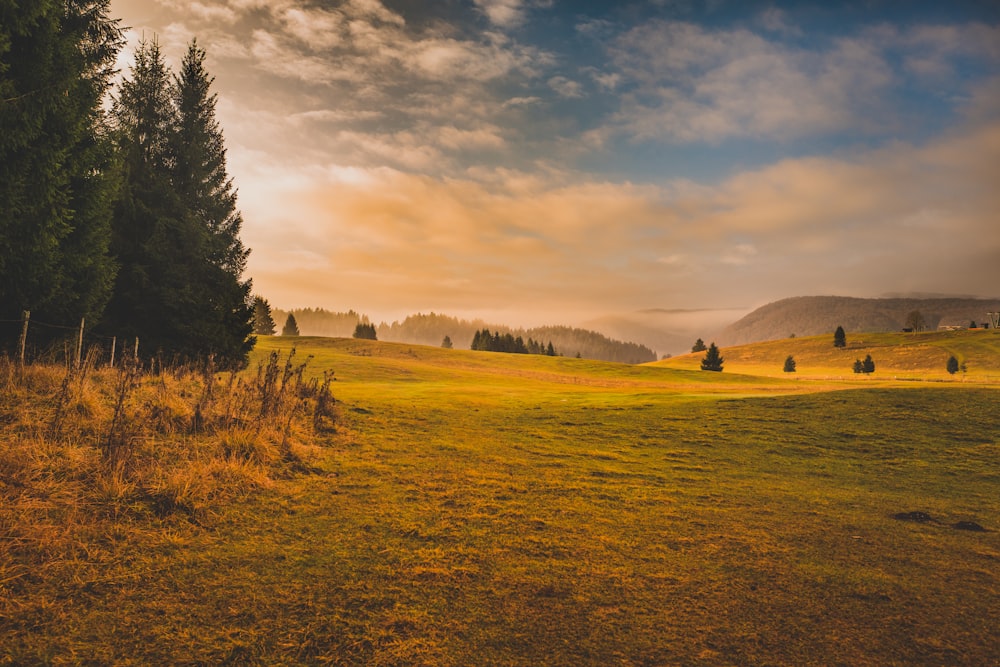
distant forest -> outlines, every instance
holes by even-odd
[[[656,352],[642,345],[611,339],[597,332],[564,326],[550,326],[530,328],[516,328],[488,323],[479,319],[470,321],[436,313],[410,315],[401,322],[381,323],[376,326],[378,340],[440,346],[446,335],[458,349],[471,349],[477,332],[487,329],[502,336],[509,334],[515,339],[541,341],[550,342],[559,355],[633,364],[650,362],[657,359]],[[333,312],[322,309],[307,308],[288,310],[272,309],[274,322],[284,322],[289,313],[293,314],[302,335],[326,336],[347,338],[352,336],[358,323],[370,323],[369,318],[352,310],[347,312]]]
[[[31,345],[40,348],[66,335],[66,330],[86,321],[88,334],[140,341],[140,355],[190,358],[212,355],[222,363],[241,364],[254,343],[251,331],[250,281],[242,278],[249,252],[239,240],[242,218],[236,207],[236,190],[227,173],[223,136],[215,117],[216,97],[210,91],[213,80],[205,68],[206,53],[192,40],[178,72],[169,71],[155,37],[138,45],[133,65],[116,91],[112,88],[118,54],[125,42],[120,22],[110,16],[110,0],[33,0],[29,2],[0,2],[0,346],[9,349],[20,339],[23,321],[29,321]]]

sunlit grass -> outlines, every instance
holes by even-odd
[[[127,511],[81,534],[78,556],[51,561],[21,542],[14,555],[34,554],[41,568],[30,579],[14,560],[13,581],[3,584],[5,655],[14,662],[197,663],[407,665],[914,664],[990,664],[1000,637],[993,620],[1000,587],[999,393],[991,384],[883,380],[780,375],[782,349],[774,377],[681,369],[484,353],[348,340],[301,339],[293,341],[313,372],[336,371],[337,428],[307,474],[269,476],[270,484],[233,502],[213,503],[202,521],[189,521],[182,512],[140,520]],[[237,432],[217,446],[231,466],[257,462],[254,434]],[[126,508],[134,491],[111,480],[96,503]],[[85,525],[89,514],[45,514],[53,531],[71,519]],[[294,344],[285,338],[262,339],[257,355]],[[897,521],[894,513],[927,512],[932,522]],[[979,524],[991,532],[958,530],[959,521]],[[7,531],[33,515],[5,516]],[[68,474],[86,475],[84,458]]]

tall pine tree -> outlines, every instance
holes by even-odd
[[[214,115],[216,99],[209,91],[211,81],[204,67],[205,52],[192,43],[178,76],[172,78],[156,40],[139,45],[129,80],[124,81],[114,107],[118,139],[123,159],[123,192],[116,209],[114,246],[121,268],[105,326],[119,334],[138,336],[147,355],[159,351],[188,358],[213,354],[222,363],[238,365],[244,361],[255,340],[251,335],[253,312],[250,281],[241,279],[248,253],[238,236],[243,219],[235,208],[236,195],[226,171],[222,134]]]
[[[122,161],[122,188],[115,209],[112,248],[120,266],[113,295],[104,322],[109,334],[140,338],[140,351],[150,354],[157,351],[184,352],[180,324],[193,304],[193,290],[188,286],[187,272],[192,253],[191,240],[182,227],[180,201],[171,184],[174,161],[171,136],[177,122],[172,103],[169,72],[156,39],[139,44],[129,78],[123,81],[113,107],[117,141]]]
[[[0,319],[11,319],[30,309],[35,319],[73,325],[82,317],[92,319],[99,315],[109,297],[115,267],[108,250],[112,202],[117,179],[113,149],[107,134],[102,101],[110,85],[115,60],[123,41],[118,21],[109,18],[109,0],[0,0],[0,229]]]
[[[226,168],[226,153],[222,132],[215,116],[217,97],[209,91],[213,82],[205,67],[206,52],[192,41],[176,78],[173,92],[178,125],[174,134],[174,186],[184,208],[183,225],[200,245],[198,260],[192,268],[191,278],[196,284],[196,303],[188,321],[192,336],[209,343],[208,351],[228,361],[243,361],[254,343],[252,335],[254,310],[251,295],[251,282],[242,278],[249,253],[239,238],[242,222],[241,213],[236,209],[237,194]]]

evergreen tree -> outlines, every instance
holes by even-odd
[[[838,326],[835,332],[834,337],[834,347],[838,348],[842,348],[846,347],[846,334],[842,326]]]
[[[113,248],[121,267],[104,326],[118,335],[138,336],[150,354],[160,350],[191,358],[212,354],[224,364],[241,365],[255,341],[251,334],[254,310],[248,281],[241,280],[248,252],[237,237],[242,221],[235,207],[235,193],[225,171],[225,155],[221,132],[214,118],[215,97],[209,94],[211,81],[203,67],[205,53],[192,42],[179,75],[172,78],[156,41],[140,43],[130,78],[123,82],[113,110],[123,167],[122,192],[115,210]]]
[[[101,103],[110,85],[117,53],[124,41],[118,21],[109,18],[109,0],[34,0],[27,2],[0,0],[0,227],[0,319],[17,319],[23,310],[31,310],[34,318],[75,325],[81,316],[93,321],[102,312],[111,290],[115,269],[108,247],[112,203],[117,182],[116,162]]]
[[[376,327],[372,324],[359,322],[356,326],[353,336],[354,339],[377,340],[377,332]]]
[[[864,364],[860,359],[856,359],[853,365],[853,373],[860,374],[864,372]]]
[[[252,336],[253,311],[250,280],[242,279],[249,253],[239,238],[243,218],[236,207],[237,194],[226,169],[226,153],[222,132],[215,117],[217,97],[209,91],[214,80],[203,66],[207,53],[192,41],[182,62],[180,73],[175,76],[172,92],[177,113],[175,131],[171,133],[174,163],[172,172],[174,188],[183,206],[182,224],[197,250],[189,276],[196,302],[188,319],[188,336],[205,344],[207,352],[231,361],[243,362],[255,342]]]
[[[453,344],[449,335],[445,335],[442,341],[441,347],[445,349],[453,349]]]
[[[702,352],[707,350],[706,346],[701,338],[698,338],[692,348],[692,353]]]
[[[952,355],[948,359],[946,365],[946,369],[948,373],[953,375],[958,371],[960,367],[959,362],[956,357]]]
[[[158,42],[141,42],[136,51],[130,78],[122,82],[112,111],[116,125],[116,138],[123,165],[121,192],[114,210],[112,249],[120,266],[112,298],[107,309],[104,326],[109,334],[140,338],[141,348],[151,354],[158,350],[175,351],[177,342],[183,338],[179,330],[197,301],[188,282],[189,258],[196,250],[182,228],[180,202],[172,186],[171,132],[177,123],[170,93],[170,78]]]
[[[783,371],[787,373],[791,373],[796,372],[796,363],[792,355],[789,355],[786,359],[784,363]]]
[[[723,363],[724,359],[720,356],[719,350],[713,341],[709,346],[706,354],[701,363],[701,370],[722,372],[723,368]]]
[[[272,317],[271,308],[268,301],[259,296],[255,296],[253,301],[254,315],[254,322],[253,333],[259,335],[274,335],[276,331],[275,323]]]
[[[867,354],[862,364],[862,370],[865,374],[869,374],[875,372],[875,364],[870,354]]]
[[[546,349],[546,355],[552,357],[556,356],[556,352],[554,347],[551,341],[549,341],[549,342]]]
[[[298,336],[300,335],[296,320],[293,314],[289,313],[281,332],[281,336]]]

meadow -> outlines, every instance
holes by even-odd
[[[0,664],[641,665],[985,665],[998,663],[1000,577],[1000,336],[991,331],[912,334],[849,335],[849,349],[834,351],[827,337],[793,339],[723,350],[724,373],[697,371],[699,354],[636,366],[563,358],[497,354],[358,340],[262,338],[245,378],[193,374],[141,381],[129,414],[144,421],[131,469],[102,464],[100,443],[114,414],[115,374],[95,371],[59,401],[61,376],[53,369],[26,382],[12,367],[2,374],[0,521]],[[273,420],[251,421],[262,407],[248,398],[236,409],[233,397],[266,395],[252,371],[293,348],[305,366]],[[851,374],[850,363],[870,352],[878,365],[871,377]],[[320,403],[318,386],[332,377],[333,408]],[[968,368],[953,376],[943,370],[952,353]],[[60,404],[66,437],[50,437]],[[797,358],[798,373],[780,372],[789,353]],[[188,429],[198,408],[206,427]],[[170,428],[151,428],[153,414]],[[205,402],[205,382],[218,388]]]

